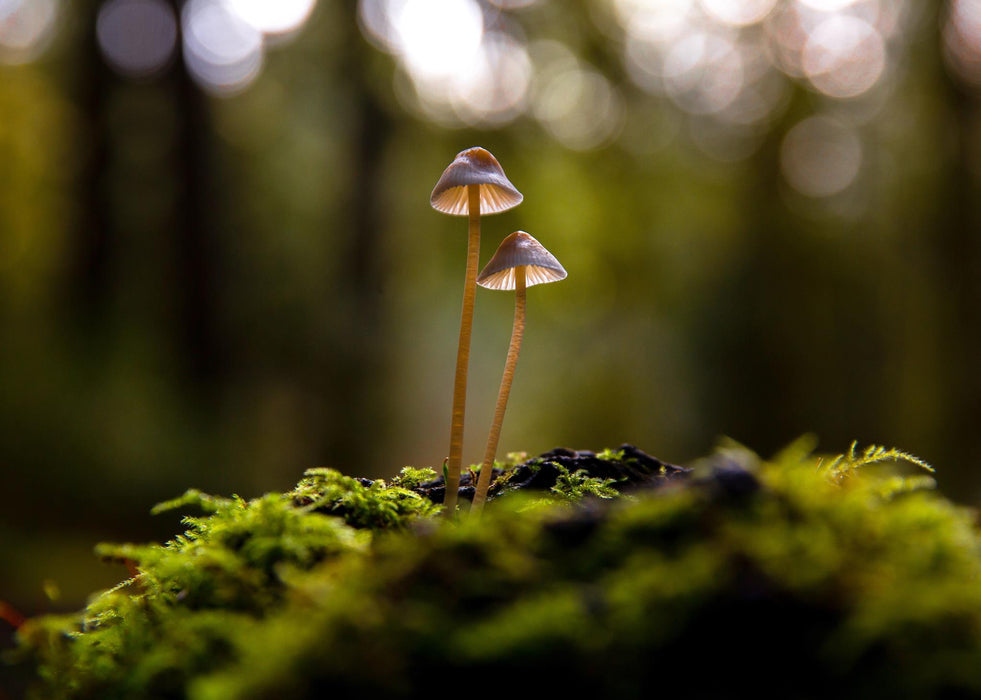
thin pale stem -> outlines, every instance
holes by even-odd
[[[450,444],[445,484],[444,515],[451,516],[455,513],[461,472],[468,368],[471,342],[480,241],[480,185],[468,185],[469,235],[467,265],[455,377],[451,422]]]
[[[515,309],[512,333],[507,357],[498,396],[494,417],[471,509],[472,516],[479,515],[486,500],[504,416],[524,333],[526,305],[526,289],[525,266],[517,266],[515,270]]]

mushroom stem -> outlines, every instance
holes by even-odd
[[[512,333],[498,397],[493,421],[471,508],[471,514],[476,517],[482,510],[488,491],[502,425],[524,332],[526,305],[526,266],[518,266],[514,268],[515,284],[515,309]]]
[[[469,232],[467,265],[455,377],[451,422],[450,444],[445,485],[444,506],[444,516],[452,516],[456,509],[461,470],[467,382],[473,320],[480,241],[480,186],[471,184],[468,188],[468,206]]]

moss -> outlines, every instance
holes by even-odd
[[[572,485],[553,504],[517,491],[495,501],[478,522],[447,523],[429,517],[438,507],[412,489],[425,489],[432,474],[406,471],[387,485],[314,469],[291,493],[247,501],[190,494],[169,506],[200,506],[211,514],[186,520],[188,531],[165,545],[102,547],[103,555],[135,561],[139,575],[96,599],[78,616],[31,620],[20,630],[24,648],[38,663],[37,697],[94,698],[296,698],[361,696],[424,697],[441,681],[465,686],[488,681],[505,693],[640,698],[682,688],[685,697],[720,697],[752,692],[759,697],[957,697],[981,695],[981,543],[971,512],[950,503],[932,489],[933,483],[892,464],[908,455],[852,452],[839,460],[819,460],[798,444],[768,462],[730,445],[684,478],[654,478],[657,490],[635,490],[625,499],[595,476],[565,471]],[[613,452],[592,456],[607,461],[626,458]]]
[[[563,500],[576,502],[588,497],[594,497],[606,499],[615,498],[620,495],[612,486],[618,480],[614,479],[603,479],[592,477],[584,470],[577,470],[570,474],[568,469],[561,468],[556,485],[551,488],[551,492]]]
[[[372,481],[345,476],[335,470],[322,468],[307,470],[304,478],[290,494],[298,505],[307,506],[318,512],[342,517],[349,526],[379,530],[404,528],[412,519],[433,515],[438,508],[435,504],[410,489],[435,476],[432,470],[407,467],[393,481],[392,486],[380,479]]]

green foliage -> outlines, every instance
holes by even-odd
[[[933,467],[925,461],[909,453],[893,448],[871,445],[860,453],[856,453],[857,441],[853,441],[850,446],[848,452],[837,456],[829,464],[824,464],[823,460],[819,460],[819,468],[825,471],[833,480],[838,481],[846,478],[860,468],[883,463],[907,463],[918,467],[929,472],[934,472]]]
[[[96,552],[106,559],[125,562],[139,573],[116,587],[96,597],[79,616],[31,622],[22,633],[26,641],[44,652],[43,676],[60,689],[52,695],[95,698],[166,697],[178,692],[188,678],[229,660],[232,636],[246,633],[256,621],[282,605],[286,588],[284,574],[291,569],[308,569],[341,554],[365,551],[371,534],[359,532],[337,518],[326,516],[309,507],[297,508],[290,495],[270,494],[249,502],[237,497],[225,499],[190,491],[182,497],[156,507],[156,512],[194,505],[210,513],[205,517],[185,517],[186,531],[163,545],[100,545]]]
[[[102,544],[96,550],[103,559],[127,564],[137,575],[95,598],[80,616],[35,620],[22,632],[26,642],[44,654],[43,678],[51,678],[55,686],[72,679],[54,694],[88,698],[166,697],[178,692],[191,677],[228,661],[234,638],[249,634],[259,621],[281,607],[296,573],[344,556],[360,556],[369,547],[373,531],[404,528],[413,518],[431,516],[438,507],[402,486],[387,486],[383,481],[363,482],[328,469],[312,469],[288,494],[271,494],[249,501],[239,497],[221,498],[190,489],[182,496],[154,507],[154,514],[191,507],[204,511],[205,517],[184,517],[185,531],[164,545]],[[433,471],[407,468],[393,481],[408,485],[433,478]]]
[[[162,546],[100,545],[96,552],[104,557],[131,561],[143,571],[136,579],[139,585],[164,598],[179,597],[183,605],[190,608],[227,608],[262,613],[268,606],[277,602],[281,589],[277,568],[285,564],[307,568],[337,553],[366,546],[366,539],[338,520],[295,508],[288,497],[273,493],[248,502],[240,498],[222,499],[190,492],[183,498],[158,506],[157,510],[170,509],[180,504],[203,503],[210,512],[209,517],[186,517],[182,521],[188,530]]]
[[[437,477],[435,470],[428,468],[415,468],[407,466],[403,468],[399,474],[392,479],[392,485],[405,489],[412,489],[418,487],[427,482],[434,481]]]
[[[430,475],[406,470],[389,485],[349,479],[329,470],[312,470],[291,493],[248,501],[189,495],[179,502],[208,508],[211,516],[187,519],[188,532],[165,545],[103,547],[103,555],[136,561],[140,574],[97,599],[77,618],[42,618],[25,624],[21,636],[40,664],[38,697],[230,699],[234,698],[393,697],[428,697],[436,676],[462,688],[480,678],[522,679],[514,693],[633,698],[654,696],[668,678],[684,679],[689,697],[730,697],[752,689],[756,697],[928,697],[978,695],[981,689],[981,544],[972,514],[939,496],[922,477],[857,468],[898,458],[923,466],[894,450],[851,451],[831,464],[848,465],[846,479],[798,443],[768,461],[732,445],[707,461],[698,477],[626,499],[610,499],[609,483],[567,472],[551,503],[531,504],[519,493],[491,504],[482,518],[407,530],[406,523],[432,513],[402,493],[406,484],[422,484]],[[568,507],[569,500],[590,495],[588,507]]]
[[[440,507],[411,490],[411,486],[431,479],[432,470],[424,469],[420,470],[407,467],[393,482],[392,486],[387,485],[384,480],[367,481],[345,476],[335,470],[324,468],[310,469],[305,472],[304,477],[290,494],[297,503],[329,514],[342,516],[346,523],[356,528],[387,529],[402,528],[414,518],[431,516]]]
[[[557,482],[550,490],[550,495],[564,501],[576,502],[588,497],[596,497],[606,499],[618,498],[620,494],[611,485],[616,483],[617,479],[603,479],[590,476],[586,470],[580,469],[570,474],[567,468],[558,465],[559,474]],[[622,451],[619,458],[622,459]],[[608,450],[600,455],[606,454]]]
[[[624,461],[624,450],[615,450],[611,448],[607,448],[596,454],[599,459],[611,461]]]

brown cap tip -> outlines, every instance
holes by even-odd
[[[477,277],[477,283],[482,287],[499,290],[514,290],[516,285],[514,271],[516,267],[525,267],[526,287],[562,280],[567,277],[567,272],[553,255],[542,246],[534,237],[523,231],[516,231],[504,239],[491,259]]]
[[[436,210],[452,215],[469,215],[468,185],[480,185],[480,214],[498,213],[519,205],[524,197],[506,177],[500,164],[491,153],[480,147],[474,147],[460,152],[442,174],[431,194],[431,204]]]

